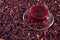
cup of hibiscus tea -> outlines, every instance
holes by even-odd
[[[49,11],[48,6],[44,3],[39,4],[41,5],[35,5],[31,6],[29,10],[26,10],[24,14],[23,15],[23,20],[25,25],[27,25],[27,27],[31,28],[29,29],[38,30],[43,30],[48,28],[51,27],[54,22],[54,18],[53,14]]]

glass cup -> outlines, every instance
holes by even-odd
[[[26,26],[30,28],[31,29],[36,30],[40,31],[38,30],[43,30],[47,29],[52,26],[54,22],[54,18],[53,14],[49,11],[48,6],[46,4],[43,4],[39,5],[34,5],[30,7],[30,9],[25,11],[23,15],[23,20],[25,25],[28,25]]]

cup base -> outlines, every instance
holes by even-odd
[[[53,25],[54,21],[54,17],[52,13],[49,13],[48,16],[45,17],[48,19],[41,22],[35,23],[37,22],[32,22],[34,21],[29,19],[29,16],[30,14],[28,9],[23,15],[23,20],[25,25],[26,23],[27,27],[31,28],[29,29],[37,30],[38,31],[47,29]]]

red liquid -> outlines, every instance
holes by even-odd
[[[33,21],[37,22],[38,20],[38,22],[43,20],[47,18],[46,17],[48,14],[48,9],[44,8],[46,7],[41,7],[36,5],[32,7],[31,6],[30,13],[30,18],[34,20]]]

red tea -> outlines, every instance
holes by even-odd
[[[42,6],[34,5],[36,6],[32,6],[30,9],[30,17],[35,21],[40,21],[45,19],[48,14],[48,9],[44,8],[46,7],[40,7]]]

